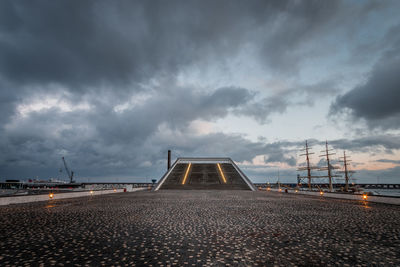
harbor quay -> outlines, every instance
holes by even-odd
[[[0,206],[0,266],[188,266],[400,266],[400,206],[357,201],[263,191],[213,190],[161,190],[154,192],[148,191],[91,196],[69,199],[56,199],[40,202]]]

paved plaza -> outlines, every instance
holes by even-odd
[[[88,266],[115,265],[140,266],[144,265],[213,266],[400,266],[400,207],[396,206],[291,194],[261,191],[186,191],[163,190],[156,192],[143,192],[125,193],[6,206],[0,207],[0,266],[16,266],[33,265],[38,266],[65,265]]]

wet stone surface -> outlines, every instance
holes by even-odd
[[[166,191],[155,192],[135,192],[7,206],[0,207],[0,266],[71,266],[132,265],[221,266],[400,266],[400,207],[396,206],[302,196],[272,192],[226,191]]]

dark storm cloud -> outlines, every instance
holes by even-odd
[[[400,79],[399,75],[400,69],[400,57],[376,67],[366,84],[358,87],[337,98],[331,109],[332,112],[336,112],[344,108],[350,110],[352,116],[356,119],[364,118],[371,127],[396,128],[400,128],[400,108],[399,104],[400,98]]]
[[[70,164],[80,177],[86,176],[109,177],[113,175],[142,176],[162,174],[166,149],[173,148],[182,155],[215,156],[229,156],[238,161],[249,161],[258,155],[265,155],[266,162],[285,162],[292,166],[296,163],[294,157],[286,155],[296,143],[284,142],[268,144],[248,141],[244,136],[219,133],[196,135],[187,130],[193,120],[212,121],[232,113],[253,117],[264,123],[273,112],[283,113],[292,102],[287,99],[299,93],[298,88],[257,101],[252,91],[233,85],[217,89],[207,88],[207,92],[196,87],[178,86],[177,77],[183,70],[193,68],[202,70],[214,66],[225,66],[250,44],[260,65],[285,77],[295,76],[302,61],[310,57],[327,54],[325,44],[319,46],[320,37],[326,37],[339,21],[344,25],[351,19],[359,19],[372,10],[367,3],[348,6],[340,1],[167,1],[34,1],[0,1],[0,145],[0,176],[23,178],[37,174],[49,177],[58,174],[61,156],[66,156]],[[72,108],[81,103],[88,103],[89,109],[63,110],[55,106],[22,114],[18,113],[18,107],[38,98],[44,100],[49,95],[64,99]],[[129,99],[139,93],[150,95],[149,99],[139,100],[134,104],[129,103]],[[318,89],[311,87],[299,90],[306,97]],[[127,104],[126,108],[116,111],[116,106]]]
[[[162,131],[170,130],[179,133],[188,127],[190,122],[197,119],[210,120],[227,116],[229,108],[237,108],[244,104],[252,98],[252,94],[246,89],[224,87],[208,93],[186,89],[181,89],[173,94],[169,93],[160,93],[138,105],[132,106],[125,110],[117,111],[107,102],[99,103],[88,110],[81,110],[65,112],[56,107],[31,112],[6,125],[3,131],[0,147],[8,152],[0,156],[2,162],[7,162],[14,166],[12,173],[22,173],[14,168],[19,169],[23,167],[48,169],[50,173],[55,174],[60,161],[60,157],[65,155],[77,169],[83,169],[79,175],[87,175],[126,174],[130,167],[139,169],[148,162],[156,162],[162,150],[170,147],[163,142],[159,143],[160,138],[164,140],[168,134]],[[12,172],[4,165],[1,170],[2,175]],[[161,127],[168,121],[167,130]],[[153,137],[161,132],[161,136]],[[205,147],[199,143],[197,147]],[[182,138],[175,141],[182,142]],[[175,139],[176,135],[170,138]]]
[[[21,96],[18,95],[15,91],[12,85],[0,80],[0,129],[2,124],[3,125],[9,120],[11,115],[13,115],[15,111],[15,104],[21,100]]]
[[[279,27],[265,29],[272,36],[263,44],[262,54],[265,59],[270,62],[270,67],[278,73],[283,70],[297,71],[299,61],[306,55],[311,56],[310,49],[316,49],[307,46],[311,44],[307,41],[314,39],[316,35],[329,28],[329,23],[334,19],[341,8],[341,3],[338,1],[314,1],[296,2],[294,1],[287,5],[285,10],[276,15],[279,23]]]
[[[113,112],[112,107],[101,107],[98,112],[90,114],[94,116],[88,120],[94,121],[97,128],[101,134],[101,138],[110,143],[120,143],[129,142],[132,140],[140,140],[154,133],[163,122],[168,122],[169,126],[179,129],[186,126],[192,121],[198,119],[211,120],[227,116],[229,108],[237,108],[247,103],[252,97],[252,93],[246,89],[240,88],[229,88],[228,87],[218,89],[211,93],[197,93],[189,88],[181,89],[161,94],[151,98],[142,105],[125,110],[121,112]]]
[[[293,68],[301,58],[308,57],[307,53],[303,54],[300,44],[307,43],[314,43],[312,37],[329,32],[328,28],[333,26],[332,21],[335,16],[348,18],[360,17],[367,12],[366,5],[355,5],[352,10],[352,16],[346,13],[348,9],[341,2],[299,1],[253,1],[244,3],[240,1],[198,1],[187,3],[180,1],[170,1],[169,3],[144,1],[139,2],[121,1],[111,4],[105,1],[47,1],[31,2],[3,1],[0,4],[0,78],[14,85],[12,91],[27,95],[33,94],[32,85],[49,90],[55,90],[53,85],[62,85],[63,89],[80,95],[90,92],[102,93],[101,89],[112,89],[115,95],[123,98],[133,90],[143,90],[142,84],[146,84],[149,80],[161,77],[174,77],[179,71],[188,67],[207,68],[210,64],[225,63],[236,56],[239,51],[250,42],[261,54],[260,62],[272,69],[278,69],[286,75],[292,75]],[[266,104],[267,108],[285,110],[281,105]],[[253,115],[254,110],[246,112]],[[288,70],[281,66],[288,66]]]
[[[41,173],[51,178],[59,175],[58,171],[61,166],[60,156],[66,156],[71,166],[77,173],[77,178],[83,181],[87,177],[156,177],[161,176],[164,171],[165,159],[165,151],[172,148],[174,157],[179,156],[229,156],[238,162],[251,161],[256,155],[263,155],[266,163],[286,163],[290,166],[296,166],[295,154],[300,154],[300,149],[304,146],[304,142],[293,142],[285,141],[269,143],[263,142],[253,142],[240,135],[232,135],[220,133],[214,133],[202,135],[193,134],[187,127],[189,122],[195,119],[210,116],[195,108],[202,108],[196,105],[186,116],[186,120],[182,119],[174,125],[163,125],[167,117],[176,112],[182,99],[187,99],[187,96],[183,96],[175,102],[169,104],[167,110],[162,106],[153,111],[145,105],[122,111],[123,115],[119,117],[118,112],[110,111],[100,115],[98,110],[92,110],[86,113],[81,111],[65,112],[55,109],[33,112],[26,118],[10,126],[1,140],[0,145],[3,151],[8,151],[0,156],[2,164],[0,171],[7,178],[32,177],[32,173]],[[336,149],[344,149],[348,151],[361,152],[370,151],[378,146],[389,149],[400,149],[400,141],[398,137],[386,135],[349,140],[334,140],[329,143]],[[212,101],[207,107],[208,110],[221,110],[211,112],[224,116],[226,107],[235,107],[237,99],[229,99],[212,103],[213,96],[228,90],[236,91],[238,98],[248,95],[248,91],[238,88],[223,88],[210,94],[196,95],[206,103]],[[325,141],[309,140],[314,145],[323,145]],[[225,108],[221,107],[221,103],[225,103]],[[186,107],[182,110],[188,111]]]
[[[270,37],[261,44],[260,54],[267,63],[267,67],[278,75],[282,74],[286,75],[296,73],[301,70],[301,61],[310,59],[325,55],[336,51],[338,40],[334,41],[330,39],[333,34],[337,38],[344,34],[346,39],[355,32],[359,31],[360,25],[365,22],[369,15],[374,13],[380,10],[389,4],[389,2],[367,1],[360,3],[351,3],[343,1],[288,1],[282,9],[278,10],[274,19],[274,23],[269,24],[265,29],[264,33]]]
[[[2,1],[0,5],[0,79],[9,84],[5,89],[2,85],[2,95],[6,90],[8,95],[6,101],[1,95],[1,101],[11,103],[4,115],[12,115],[17,99],[21,96],[28,97],[35,94],[37,89],[50,91],[59,90],[69,91],[77,99],[89,93],[104,94],[104,90],[112,90],[115,97],[125,98],[133,91],[144,90],[143,86],[153,80],[175,77],[182,69],[193,67],[206,69],[210,64],[224,64],[237,55],[240,50],[252,40],[255,49],[263,54],[259,61],[264,65],[275,67],[279,65],[295,65],[299,52],[293,57],[287,55],[287,48],[295,52],[300,36],[306,41],[305,32],[313,32],[313,25],[327,24],[326,14],[339,13],[344,10],[340,3],[333,4],[322,4],[318,1],[253,1],[244,3],[240,1],[198,1],[187,3],[181,1],[159,2],[142,1],[138,2],[124,1],[113,3],[102,1],[43,1],[36,2]],[[263,108],[284,110],[284,107],[272,103]],[[294,28],[283,38],[282,33]],[[294,25],[302,25],[298,29]],[[255,111],[247,111],[249,115]]]
[[[374,67],[365,83],[356,87],[345,94],[337,97],[335,101],[331,106],[330,111],[332,115],[344,111],[348,111],[354,120],[364,119],[371,128],[380,127],[386,129],[396,129],[400,128],[400,104],[399,106],[400,97],[400,24],[390,30],[385,39],[389,48],[384,54],[378,63]]]
[[[109,83],[120,86],[125,83],[138,82],[164,73],[173,74],[183,65],[189,64],[213,54],[221,58],[235,52],[243,40],[239,32],[247,30],[255,24],[264,22],[264,15],[268,14],[273,5],[256,2],[247,5],[200,1],[190,4],[172,1],[167,4],[160,2],[142,2],[122,1],[113,4],[103,1],[63,1],[56,3],[52,1],[26,2],[2,1],[0,9],[3,13],[0,23],[2,36],[0,40],[0,70],[3,77],[20,84],[41,83],[59,83],[68,85],[71,90],[88,86],[94,86]]]
[[[169,1],[167,5],[162,1],[119,1],[115,3],[104,1],[43,1],[36,2],[1,1],[0,32],[0,70],[3,77],[20,84],[41,83],[59,83],[68,85],[71,91],[87,86],[96,86],[104,84],[122,85],[126,83],[140,82],[158,75],[174,74],[183,67],[194,64],[207,64],[208,60],[224,62],[237,54],[240,48],[251,40],[262,56],[261,61],[272,69],[283,71],[289,74],[301,59],[310,55],[303,51],[303,44],[312,44],[314,39],[330,30],[339,19],[347,21],[356,18],[360,19],[370,10],[364,5],[354,5],[351,10],[351,14],[347,13],[348,8],[339,1],[251,1],[246,3],[239,1]]]

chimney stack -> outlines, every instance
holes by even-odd
[[[169,170],[171,166],[171,150],[168,150],[168,157],[167,166],[167,170]]]

